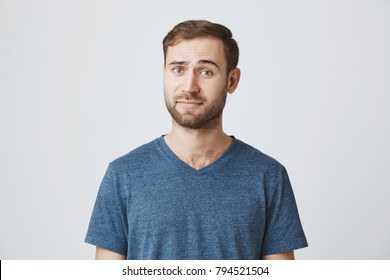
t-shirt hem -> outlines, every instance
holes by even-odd
[[[282,253],[291,251],[308,247],[307,239],[304,237],[298,239],[292,240],[286,245],[277,246],[277,247],[268,248],[262,252],[262,256],[266,255]]]
[[[112,244],[111,242],[102,240],[101,239],[90,236],[87,236],[84,241],[85,243],[103,248],[114,252],[125,256],[127,255],[127,253],[126,249],[121,248]]]

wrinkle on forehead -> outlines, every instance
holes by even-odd
[[[185,62],[189,64],[195,64],[201,61],[212,61],[216,63],[220,67],[226,69],[227,65],[226,60],[224,56],[224,50],[222,42],[218,39],[205,37],[207,38],[199,38],[188,40],[182,40],[173,46],[168,47],[167,54],[167,59],[166,61],[168,65],[174,61],[181,61]]]

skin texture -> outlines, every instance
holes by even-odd
[[[232,139],[222,131],[222,114],[228,93],[232,94],[238,86],[241,74],[240,69],[236,68],[227,73],[227,63],[225,58],[223,45],[221,41],[214,38],[206,37],[180,41],[167,49],[166,62],[163,69],[164,91],[164,97],[167,108],[172,117],[172,130],[163,137],[170,149],[184,162],[194,169],[199,170],[212,163],[222,156],[232,143]],[[97,246],[96,259],[123,259],[126,257]],[[263,260],[294,259],[294,251],[284,253],[262,256]]]

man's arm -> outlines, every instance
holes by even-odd
[[[96,248],[96,255],[95,259],[98,260],[125,260],[126,258],[126,256],[122,255],[112,251],[106,249],[98,246]]]
[[[275,254],[266,255],[262,256],[261,260],[294,260],[294,251],[289,251],[291,252],[287,252]]]

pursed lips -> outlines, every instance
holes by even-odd
[[[181,105],[183,105],[189,107],[197,106],[202,104],[202,102],[201,101],[189,100],[178,100],[180,101],[175,102]]]

